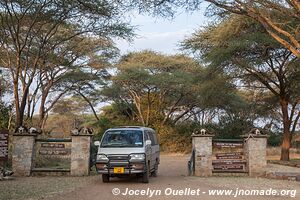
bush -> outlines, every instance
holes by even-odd
[[[4,128],[8,128],[10,113],[12,109],[12,106],[11,106],[4,104],[0,99],[0,129]]]
[[[280,146],[281,144],[282,139],[282,135],[281,135],[277,133],[269,133],[269,137],[267,141],[268,141],[268,146],[277,147],[275,146]]]

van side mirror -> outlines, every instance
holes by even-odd
[[[152,144],[151,140],[146,140],[145,145],[147,146]]]
[[[100,141],[95,141],[94,144],[96,146],[100,146]]]

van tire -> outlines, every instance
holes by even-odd
[[[142,181],[144,183],[149,183],[149,176],[150,174],[149,169],[149,165],[146,165],[146,168],[144,174],[143,172]]]
[[[105,183],[109,182],[110,177],[109,176],[108,174],[102,174],[102,179],[103,183]]]
[[[156,160],[156,163],[154,167],[154,170],[151,174],[152,177],[157,177],[158,173],[158,163]]]

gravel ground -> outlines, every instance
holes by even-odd
[[[282,199],[299,199],[300,193],[300,182],[281,180],[275,180],[259,178],[241,177],[217,177],[203,178],[186,176],[187,172],[187,162],[188,156],[180,155],[161,155],[161,163],[159,167],[159,175],[155,178],[150,178],[150,184],[143,184],[135,178],[127,178],[122,179],[114,178],[110,183],[102,183],[100,176],[80,177],[34,177],[17,179],[10,181],[6,181],[0,182],[0,199],[35,199],[58,200],[73,200],[80,199],[87,200],[92,199],[94,200],[111,199],[197,199],[218,199],[227,200],[234,199],[232,195],[225,196],[216,196],[208,195],[209,190],[220,189],[232,190],[235,192],[236,188],[247,190],[253,189],[256,190],[268,189],[281,190],[297,190],[296,197],[291,198],[292,195],[284,196],[239,196],[235,199],[271,200]],[[155,195],[150,198],[149,195],[113,195],[112,190],[117,187],[122,194],[127,190],[146,190],[161,191],[161,195]],[[169,191],[167,188],[173,189],[173,191],[180,190],[185,190],[185,188],[190,188],[195,190],[200,189],[200,196],[187,195],[177,196],[172,195],[167,196],[164,191]]]
[[[34,177],[18,178],[14,177],[12,180],[0,181],[0,199],[2,200],[35,199],[43,199],[49,197],[56,196],[60,194],[72,191],[75,188],[79,188],[91,184],[92,181],[98,177],[92,177]]]
[[[287,166],[275,164],[268,164],[267,167],[267,171],[270,172],[284,172],[299,173],[300,176],[300,168]]]

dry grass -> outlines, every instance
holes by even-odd
[[[280,159],[281,149],[280,147],[268,147],[267,150],[267,159],[270,160],[278,160]],[[299,149],[293,148],[291,148],[290,151],[290,158],[293,159],[300,159],[300,149],[298,148]]]

